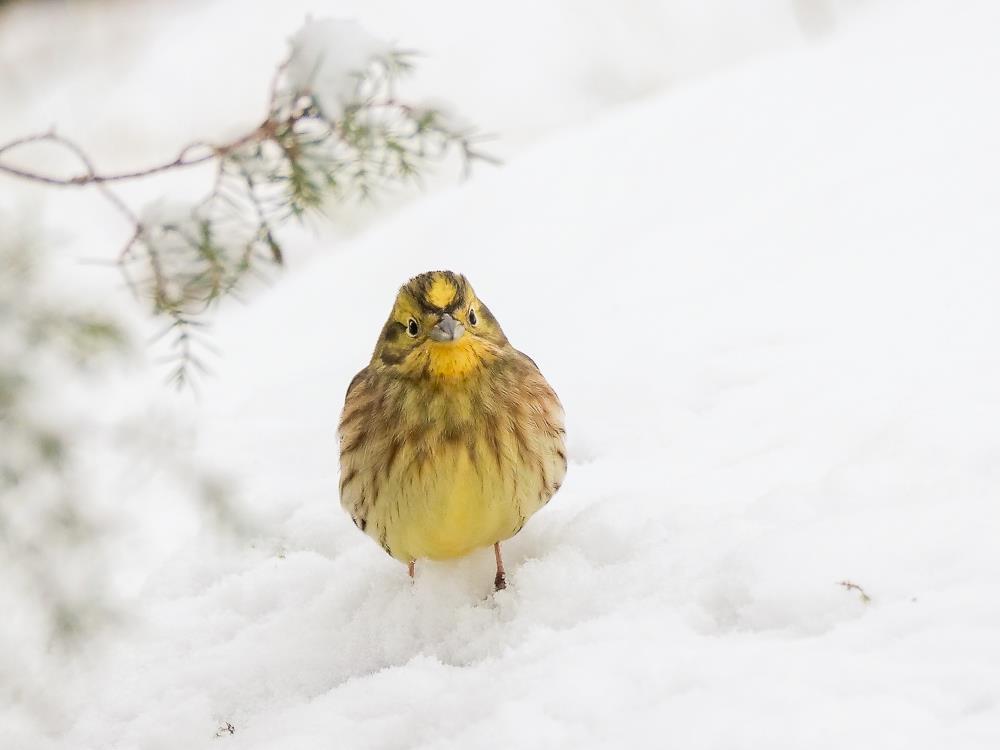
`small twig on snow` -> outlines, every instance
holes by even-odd
[[[837,585],[844,587],[847,590],[854,590],[858,592],[862,603],[867,604],[871,602],[871,598],[860,585],[847,580],[837,582]]]

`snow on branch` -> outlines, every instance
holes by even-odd
[[[182,386],[202,364],[193,349],[205,316],[220,299],[236,293],[248,278],[261,275],[264,266],[282,265],[284,256],[277,232],[285,222],[322,209],[324,202],[374,198],[383,188],[415,182],[433,165],[456,153],[467,171],[475,160],[496,161],[477,148],[483,137],[454,123],[443,109],[404,100],[397,93],[399,79],[412,70],[414,53],[394,49],[351,21],[310,20],[292,37],[290,55],[275,73],[266,118],[249,132],[222,144],[192,143],[182,149],[173,160],[118,174],[99,171],[79,145],[54,131],[21,138],[0,146],[0,173],[49,185],[68,187],[95,186],[131,224],[134,231],[117,259],[130,286],[139,298],[151,303],[154,314],[169,317],[174,350],[172,380]],[[217,166],[213,187],[207,195],[183,205],[157,202],[136,213],[110,189],[112,184],[212,162]],[[80,162],[83,171],[67,176],[48,174],[9,163],[10,154],[24,144],[45,142],[71,151]]]

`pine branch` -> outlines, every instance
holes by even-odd
[[[154,315],[169,317],[175,336],[176,365],[170,379],[182,387],[191,383],[192,370],[206,369],[194,349],[195,339],[189,333],[223,297],[238,295],[246,279],[264,276],[261,266],[282,266],[285,255],[278,236],[284,222],[321,210],[326,201],[372,200],[385,188],[415,183],[436,164],[456,153],[467,176],[473,162],[499,163],[478,148],[483,137],[451,125],[443,111],[401,101],[397,92],[399,78],[413,70],[413,52],[394,51],[371,59],[366,69],[354,73],[354,93],[336,114],[324,114],[315,91],[295,89],[286,76],[289,60],[278,66],[270,86],[267,115],[257,127],[230,141],[216,145],[200,141],[186,145],[172,160],[125,172],[102,172],[77,143],[53,130],[19,138],[0,146],[0,174],[57,187],[95,187],[132,226],[131,236],[117,257],[121,272],[133,294],[149,302]],[[142,179],[213,162],[217,165],[210,193],[180,210],[146,210],[137,214],[109,188],[113,184]],[[10,164],[10,155],[25,145],[45,143],[70,151],[84,169],[67,177]]]

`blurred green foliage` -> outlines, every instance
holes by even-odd
[[[40,248],[8,231],[0,247],[0,556],[6,582],[31,594],[41,619],[46,620],[52,636],[63,639],[81,634],[97,616],[99,597],[78,589],[68,581],[81,571],[77,556],[87,558],[100,529],[85,510],[77,477],[76,432],[79,426],[60,407],[61,390],[71,388],[82,373],[98,374],[128,349],[127,337],[118,323],[106,315],[73,307],[44,285],[45,262]]]

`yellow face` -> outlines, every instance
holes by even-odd
[[[372,366],[409,378],[460,379],[475,374],[490,363],[508,343],[498,323],[487,308],[477,297],[465,277],[448,271],[435,271],[416,276],[400,289],[391,314],[382,331],[372,359]]]

